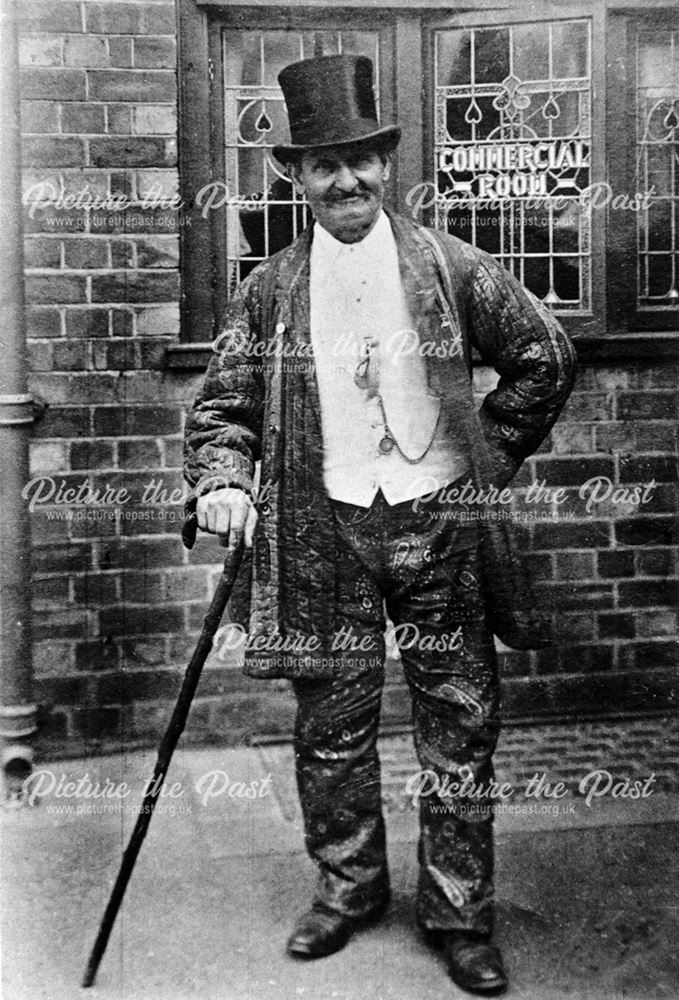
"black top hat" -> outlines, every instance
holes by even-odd
[[[380,137],[387,149],[397,146],[401,133],[399,126],[380,127],[376,110],[372,81],[372,61],[365,56],[331,55],[304,60],[286,66],[278,77],[285,99],[290,124],[291,144],[273,146],[273,154],[281,163],[286,163],[290,156],[311,148],[332,146],[358,142]]]

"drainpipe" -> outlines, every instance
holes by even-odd
[[[3,465],[0,480],[0,683],[0,761],[6,798],[19,800],[22,780],[31,772],[33,756],[31,737],[37,730],[37,711],[33,700],[31,630],[30,528],[27,507],[20,494],[29,476],[29,440],[33,414],[33,401],[28,392],[24,295],[24,268],[21,181],[20,116],[16,9],[14,0],[0,0],[0,389],[0,459]]]

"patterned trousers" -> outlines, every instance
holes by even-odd
[[[461,519],[465,512],[440,502],[388,505],[380,492],[369,510],[338,502],[333,503],[343,551],[338,568],[341,614],[336,633],[342,642],[361,642],[367,657],[355,660],[351,673],[338,678],[295,681],[294,686],[298,706],[295,733],[296,770],[308,852],[321,871],[316,898],[339,912],[357,916],[367,913],[389,894],[389,882],[381,801],[380,766],[376,747],[384,673],[384,610],[393,623],[411,696],[415,747],[422,772],[413,776],[410,791],[419,791],[420,836],[417,914],[420,925],[429,929],[472,929],[486,933],[492,930],[493,843],[492,816],[488,791],[493,779],[492,758],[500,726],[500,693],[493,639],[485,624],[478,565],[478,522]]]

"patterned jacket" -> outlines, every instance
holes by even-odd
[[[253,676],[322,677],[336,614],[335,566],[337,543],[331,506],[322,482],[322,441],[319,398],[310,344],[309,315],[309,263],[313,226],[303,232],[293,244],[258,266],[241,285],[228,305],[204,383],[189,414],[185,440],[185,477],[192,488],[187,509],[208,489],[238,486],[257,499],[259,515],[248,573],[249,635],[244,671]],[[573,388],[576,353],[556,319],[492,257],[455,238],[388,213],[398,248],[401,276],[413,321],[427,365],[430,388],[440,396],[445,421],[466,446],[475,485],[504,487],[547,434]],[[482,521],[483,581],[489,625],[504,642],[517,648],[534,648],[546,644],[546,622],[539,614],[507,519]],[[486,396],[479,411],[474,407],[471,378],[471,348],[501,376],[497,388]],[[255,464],[261,460],[259,491],[254,486]]]

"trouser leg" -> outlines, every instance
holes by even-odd
[[[413,795],[419,788],[420,834],[418,853],[420,866],[417,911],[419,923],[429,929],[467,929],[485,933],[492,931],[493,859],[493,815],[488,792],[493,776],[492,757],[499,730],[500,695],[494,641],[485,624],[478,574],[478,533],[475,525],[455,522],[446,525],[434,520],[429,529],[422,523],[419,535],[410,534],[412,549],[409,563],[396,573],[387,606],[400,646],[404,669],[413,700],[414,743],[422,771],[410,784]],[[459,785],[467,779],[467,794],[459,794]],[[411,518],[403,527],[413,530]],[[458,794],[448,795],[457,785]]]
[[[382,814],[379,762],[376,745],[384,670],[373,667],[358,677],[318,681],[299,681],[294,684],[298,704],[294,740],[297,780],[304,821],[306,848],[319,869],[317,899],[332,909],[353,916],[363,915],[379,905],[388,895],[389,888],[384,825]]]

